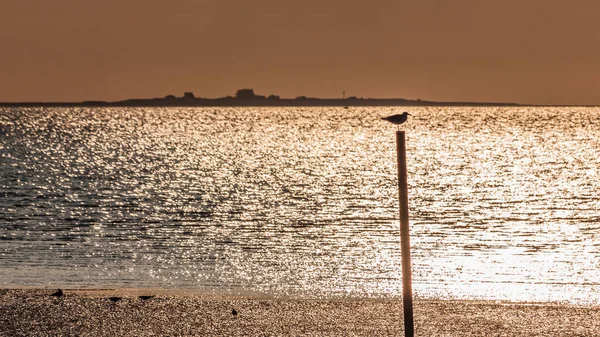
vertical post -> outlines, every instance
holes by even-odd
[[[412,296],[412,279],[411,272],[410,249],[409,223],[408,206],[407,168],[406,167],[406,154],[405,131],[396,131],[397,152],[399,205],[401,240],[402,271],[403,307],[404,317],[405,337],[414,337],[413,305]]]

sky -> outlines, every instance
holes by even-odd
[[[252,88],[259,95],[275,94],[285,98],[300,96],[331,98],[354,96],[368,98],[401,98],[446,101],[510,102],[537,104],[600,104],[600,25],[597,20],[600,4],[597,0],[350,0],[169,0],[21,0],[1,2],[0,7],[0,101],[50,101],[115,100],[158,97],[192,91],[198,97],[212,98],[234,95],[237,89]]]

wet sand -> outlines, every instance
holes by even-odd
[[[255,297],[219,296],[190,292],[164,291],[139,289],[73,290],[65,289],[63,298],[50,296],[56,289],[2,289],[0,293],[0,336],[306,336],[403,336],[402,302],[395,300],[314,300],[274,299]],[[421,300],[414,303],[416,336],[600,336],[600,307],[551,304]],[[140,300],[139,295],[157,295],[149,300]],[[123,299],[113,302],[108,297],[119,297]],[[231,313],[234,308],[239,313],[235,316]]]

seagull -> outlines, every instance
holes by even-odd
[[[238,313],[236,309],[235,308],[231,310],[233,311],[231,312],[234,317],[238,315]]]
[[[398,126],[406,121],[409,115],[413,116],[411,114],[407,112],[403,112],[402,114],[397,114],[390,116],[382,118],[382,119],[392,123],[398,125]]]
[[[61,297],[64,296],[63,290],[62,289],[58,289],[58,290],[50,295],[51,296],[57,297]]]

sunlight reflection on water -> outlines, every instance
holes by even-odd
[[[190,108],[28,109],[0,109],[0,280],[6,287],[25,285],[171,287],[297,297],[397,297],[401,295],[394,128],[378,119],[404,108]],[[598,170],[600,166],[600,112],[598,108],[572,108],[420,107],[409,109],[416,116],[406,124],[407,137],[414,290],[418,297],[588,302],[600,303],[600,237],[600,206]]]

